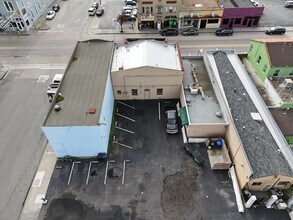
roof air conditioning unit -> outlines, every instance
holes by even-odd
[[[186,98],[186,102],[189,103],[191,102],[191,99],[190,98]]]

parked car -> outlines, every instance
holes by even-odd
[[[56,12],[58,12],[60,9],[60,5],[59,4],[55,4],[52,6],[52,10]]]
[[[90,16],[94,16],[96,13],[96,8],[92,7],[91,6],[88,10],[89,17]]]
[[[55,11],[49,11],[47,14],[46,19],[48,20],[52,20],[55,16],[56,15]]]
[[[269,35],[276,34],[281,34],[281,35],[285,33],[286,32],[286,28],[285,27],[277,26],[276,27],[272,27],[266,30],[265,33]]]
[[[259,5],[259,2],[258,2],[254,0],[250,0],[251,3],[256,7],[260,6]]]
[[[97,8],[96,15],[98,16],[102,16],[104,13],[104,9],[100,8],[98,10]]]
[[[97,2],[93,2],[91,7],[97,9],[98,9],[99,5],[99,3]]]
[[[137,2],[136,4],[136,1],[131,0],[127,0],[125,4],[127,5],[125,6],[129,5],[132,6],[136,6]]]
[[[194,36],[198,35],[198,29],[194,28],[189,28],[191,29],[188,29],[182,32],[182,35],[187,36]]]
[[[229,36],[233,35],[233,29],[231,28],[224,28],[222,29],[216,30],[216,33],[215,31],[216,36]]]
[[[166,112],[166,132],[169,134],[174,134],[178,133],[178,126],[177,121],[176,110],[169,110],[167,111]]]
[[[178,34],[178,30],[173,28],[169,28],[171,29],[165,29],[160,31],[160,34],[163,36],[177,36]]]
[[[136,17],[132,14],[125,14],[125,20],[128,21],[135,21],[136,19]]]
[[[293,8],[293,1],[291,0],[290,1],[286,1],[285,3],[285,7],[288,8]]]

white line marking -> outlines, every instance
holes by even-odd
[[[36,173],[32,186],[33,187],[40,187],[42,183],[43,177],[44,179],[45,171],[40,171]]]
[[[79,22],[80,20],[81,19],[76,19],[78,20],[73,21],[73,23]]]
[[[104,186],[106,184],[107,174],[108,169],[108,165],[109,161],[107,161],[106,166],[105,174],[104,181]]]
[[[49,77],[49,75],[40,75],[38,80],[37,83],[42,83],[46,82]]]
[[[134,134],[135,132],[125,129],[121,128],[117,126],[114,127],[123,131],[128,132]]]
[[[115,114],[117,115],[124,118],[129,120],[135,122],[135,120],[125,116],[118,113]]]
[[[160,102],[158,102],[158,108],[159,120],[161,120],[160,106]]]
[[[132,147],[118,142],[117,141],[113,141],[113,143],[123,146],[130,149],[134,149]]]
[[[132,106],[127,104],[120,101],[118,101],[116,102],[131,108],[134,109],[136,108]]]
[[[75,164],[79,164],[82,162],[80,161],[75,161],[77,162],[73,162],[72,167],[70,173],[70,175],[68,181],[68,186],[70,183],[71,179],[74,167]]]
[[[92,163],[96,163],[95,164],[99,162],[97,161],[91,161],[89,165],[88,172],[87,176],[86,185],[88,185],[89,177]]]

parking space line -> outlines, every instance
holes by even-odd
[[[99,162],[97,161],[91,161],[89,165],[88,172],[87,176],[86,185],[88,185],[89,177],[92,163],[95,164]]]
[[[159,114],[158,112],[159,116],[159,120],[161,120],[160,106],[160,102],[158,102],[158,108]]]
[[[79,164],[82,162],[80,161],[75,161],[77,162],[73,162],[72,165],[69,177],[68,182],[68,186],[70,183],[73,171],[75,164]]]
[[[116,128],[123,131],[133,134],[135,133],[135,132],[125,129],[121,128],[117,126],[114,127]]]
[[[108,170],[109,163],[115,163],[115,160],[109,160],[111,161],[107,161],[106,166],[106,168],[104,180],[104,185],[106,185],[107,174]]]
[[[117,141],[113,141],[113,143],[126,147],[130,149],[134,149],[132,147],[118,142]]]
[[[115,114],[117,115],[124,118],[129,120],[135,122],[135,120],[125,116],[118,113]]]
[[[122,186],[124,184],[125,176],[125,170],[126,162],[130,162],[130,160],[124,160],[123,168],[122,181]]]
[[[118,101],[116,102],[131,108],[134,109],[136,108],[132,106],[127,104],[120,101]]]

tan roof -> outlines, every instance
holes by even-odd
[[[194,10],[204,10],[217,9],[221,9],[220,5],[218,1],[219,0],[182,0],[182,8],[192,8]]]

